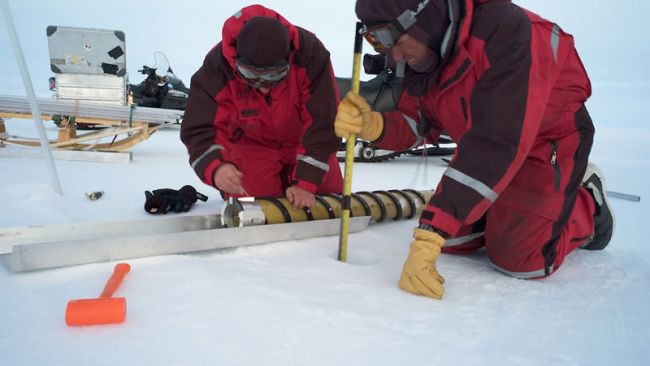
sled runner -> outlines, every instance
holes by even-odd
[[[59,126],[58,138],[49,144],[54,149],[67,149],[123,152],[151,136],[157,130],[165,125],[177,123],[182,117],[182,111],[141,107],[104,104],[82,101],[54,100],[42,98],[37,99],[44,120],[59,120]],[[7,131],[3,120],[9,118],[32,119],[28,101],[26,97],[4,96],[0,95],[0,133],[0,146],[17,145],[32,147],[40,146],[40,142],[36,139],[31,139],[12,135]],[[76,130],[76,123],[86,123],[105,126],[105,128],[79,134]]]

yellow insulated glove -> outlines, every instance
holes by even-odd
[[[413,235],[415,239],[410,245],[409,254],[404,264],[399,283],[400,288],[412,294],[426,296],[436,299],[441,299],[444,293],[444,279],[438,272],[435,265],[435,262],[440,253],[445,240],[442,236],[434,232],[422,229],[416,228]]]
[[[371,107],[362,96],[349,92],[343,100],[339,103],[338,110],[335,120],[334,125],[337,136],[347,139],[351,134],[355,134],[357,137],[367,141],[374,141],[378,139],[383,129],[384,123],[381,113],[372,111]]]

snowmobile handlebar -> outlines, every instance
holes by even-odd
[[[152,68],[145,65],[143,65],[142,69],[138,70],[138,72],[144,75],[150,75],[148,76],[156,75],[156,68]]]

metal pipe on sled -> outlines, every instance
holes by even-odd
[[[221,214],[185,216],[174,216],[137,220],[59,225],[20,227],[0,229],[0,256],[13,272],[18,272],[161,255],[178,254],[335,235],[339,234],[342,197],[338,195],[317,196],[316,203],[311,209],[294,209],[285,198],[232,199],[224,205]],[[412,218],[419,214],[432,194],[431,191],[392,190],[388,191],[360,192],[352,194],[350,233],[363,231],[369,223]]]
[[[130,106],[105,104],[87,101],[59,100],[55,100],[44,98],[36,98],[36,102],[40,108],[40,112],[45,115],[62,115],[101,119],[107,119],[123,121],[134,121],[158,124],[172,124],[177,123],[182,119],[184,112],[180,110],[158,108],[142,107],[138,106],[132,109]],[[18,96],[0,95],[0,112],[24,114],[31,114],[27,98]]]

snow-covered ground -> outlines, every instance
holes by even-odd
[[[519,1],[535,8],[576,35],[578,47],[584,43],[583,61],[593,72],[594,96],[589,106],[598,129],[591,160],[601,166],[607,175],[610,190],[641,195],[641,203],[610,199],[618,223],[612,244],[602,252],[577,251],[569,256],[560,270],[548,279],[533,282],[510,278],[492,269],[482,252],[467,256],[441,255],[438,270],[447,278],[445,298],[441,301],[409,295],[396,286],[415,220],[377,224],[349,237],[349,264],[336,261],[338,237],[316,238],[198,254],[153,257],[128,261],[133,268],[117,294],[127,298],[128,314],[125,324],[99,327],[68,328],[63,321],[67,301],[97,296],[115,263],[103,263],[17,274],[0,265],[0,365],[215,365],[513,365],[646,365],[650,340],[650,269],[645,228],[650,213],[647,194],[650,147],[650,134],[641,113],[650,94],[648,72],[639,60],[648,60],[648,49],[639,49],[648,32],[639,26],[649,7],[645,1],[626,1],[627,19],[620,19],[620,8],[581,4],[584,17],[564,13],[579,6],[558,1]],[[190,168],[176,129],[161,130],[131,150],[135,158],[129,165],[57,161],[56,165],[65,196],[53,192],[43,160],[0,157],[0,228],[41,224],[57,224],[133,219],[157,219],[143,212],[144,190],[191,184],[211,198],[207,203],[199,202],[188,214],[218,213],[221,205],[218,193],[200,183]],[[172,5],[171,1],[137,3],[118,1],[118,6],[96,9],[97,5],[74,1],[10,1],[38,92],[47,95],[46,85],[38,85],[50,75],[44,29],[50,23],[126,30],[130,76],[138,81],[137,65],[150,62],[152,51],[165,50],[177,74],[187,81],[212,43],[219,40],[221,22],[245,3],[196,1],[192,6]],[[266,1],[295,23],[314,29],[331,51],[338,75],[349,75],[351,46],[347,30],[354,20],[352,0],[323,2]],[[445,167],[440,159],[403,156],[387,163],[354,165],[353,191],[404,188],[429,189],[435,186]],[[0,32],[1,93],[24,94],[4,32]],[[180,33],[172,37],[168,28],[163,31],[169,44],[152,38],[153,31],[141,23],[151,17]],[[32,121],[9,120],[6,127],[11,134],[37,136]],[[97,201],[86,200],[84,192],[103,190],[105,195]],[[613,53],[632,55],[619,65]]]

